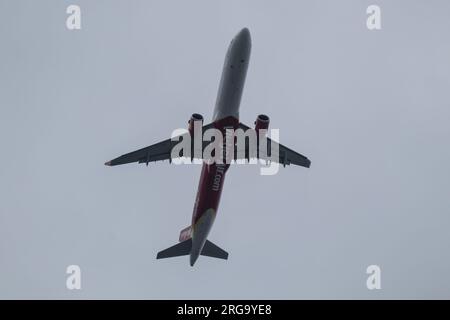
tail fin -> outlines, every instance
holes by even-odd
[[[206,256],[222,259],[225,259],[225,261],[228,257],[228,253],[224,250],[214,244],[208,240],[206,240],[205,244],[202,250],[201,255]]]
[[[160,259],[174,257],[188,255],[190,254],[192,246],[192,241],[190,238],[186,240],[166,249],[161,251],[157,253],[157,259]]]
[[[189,226],[180,231],[179,240],[181,242],[182,242],[191,238],[192,232],[191,226]]]

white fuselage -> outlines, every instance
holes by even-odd
[[[248,67],[251,49],[251,38],[248,28],[243,28],[232,40],[227,51],[212,120],[218,129],[225,125],[227,118],[235,122],[239,122],[239,108]],[[195,206],[194,216],[192,226],[192,247],[190,257],[190,261],[191,267],[195,262],[202,251],[215,218],[222,187],[225,172],[227,168],[220,173],[220,181],[217,180],[217,172],[210,172],[211,165],[203,164],[202,175],[200,179],[198,201]],[[219,170],[216,165],[212,165],[215,171]],[[211,188],[204,187],[211,185]]]

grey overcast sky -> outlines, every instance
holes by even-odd
[[[155,298],[290,298],[388,298],[450,298],[450,195],[450,82],[449,1],[236,1],[99,1],[14,1],[0,0],[0,298]],[[231,253],[228,261],[201,257],[192,269],[186,257],[156,261],[156,252],[178,242],[179,231],[190,223],[201,166],[176,166],[165,163],[104,167],[104,161],[168,137],[174,128],[185,127],[192,112],[198,112],[211,119],[225,53],[230,40],[244,26],[252,31],[252,54],[240,111],[241,121],[251,125],[259,112],[271,116],[271,128],[280,128],[280,142],[310,157],[312,168],[287,167],[274,176],[261,176],[257,166],[233,166],[228,173],[217,218],[209,239]],[[382,30],[370,32],[366,27],[366,6],[375,3],[381,7]],[[66,7],[72,3],[81,6],[82,30],[66,30]],[[82,290],[66,290],[67,265],[78,264],[82,271]],[[380,265],[382,290],[366,289],[367,265]]]

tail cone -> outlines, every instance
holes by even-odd
[[[190,266],[194,266],[195,263],[198,258],[199,255],[191,254],[190,257]]]

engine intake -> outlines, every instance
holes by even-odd
[[[261,114],[259,115],[258,115],[256,120],[255,123],[255,130],[258,135],[259,135],[259,130],[262,129],[263,129],[267,130],[269,126],[270,120],[270,119],[267,115]]]
[[[197,113],[193,113],[195,114],[192,114],[190,119],[188,122],[188,130],[191,136],[192,137],[193,137],[194,131],[194,123],[199,122],[201,128],[203,125],[203,120],[204,120],[203,116]]]

